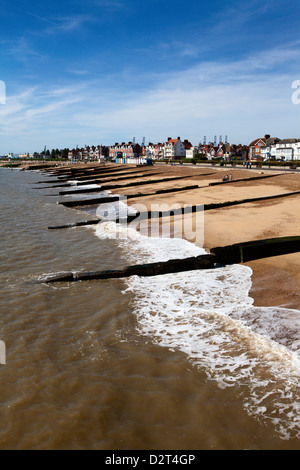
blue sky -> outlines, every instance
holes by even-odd
[[[0,154],[41,151],[46,144],[48,149],[102,144],[107,145],[136,138],[136,142],[164,142],[168,136],[186,138],[196,145],[206,136],[208,141],[227,135],[230,142],[248,144],[254,139],[268,133],[279,138],[300,137],[300,106],[292,103],[292,82],[300,79],[300,0],[243,1],[239,0],[210,1],[192,0],[66,0],[46,2],[24,0],[0,1],[0,78],[6,85],[6,103],[0,105]]]

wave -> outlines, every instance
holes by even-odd
[[[233,265],[209,270],[202,270],[149,277],[140,277],[134,276],[127,279],[127,289],[123,292],[132,292],[135,296],[131,307],[138,320],[138,331],[160,346],[185,353],[188,361],[205,372],[208,379],[216,382],[220,388],[234,387],[236,393],[242,401],[247,412],[265,425],[270,424],[282,439],[300,438],[300,409],[299,394],[300,360],[299,356],[300,348],[299,330],[300,326],[300,311],[276,307],[255,307],[250,296],[252,269],[243,265]],[[186,240],[177,238],[147,237],[130,226],[116,224],[112,219],[101,223],[94,228],[96,237],[116,239],[126,255],[127,263],[147,263],[200,255],[205,253],[204,249]],[[127,210],[123,205],[121,211]]]

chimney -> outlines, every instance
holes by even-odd
[[[266,140],[270,138],[270,135],[266,134],[264,137]]]
[[[172,138],[173,137],[168,137],[167,141],[168,140],[169,142]]]
[[[180,140],[180,137],[178,135],[177,139]]]

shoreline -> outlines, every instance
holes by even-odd
[[[300,221],[296,214],[300,212],[300,196],[291,197],[250,203],[204,212],[204,241],[203,248],[209,252],[211,248],[236,243],[275,237],[294,236],[300,234]],[[243,263],[252,269],[252,285],[249,295],[254,301],[253,305],[263,307],[280,306],[292,309],[300,310],[300,253],[279,256]],[[171,205],[179,202],[183,204],[195,204],[230,201],[236,199],[242,199],[250,193],[252,197],[276,194],[283,194],[290,191],[296,191],[300,189],[300,174],[282,175],[270,180],[234,183],[234,188],[224,185],[201,189],[189,192],[160,196],[162,201]],[[232,170],[232,175],[240,174],[240,170]],[[156,198],[149,196],[148,201],[155,202]],[[224,171],[217,170],[222,178]],[[210,175],[209,178],[216,179],[216,175]],[[134,205],[134,201],[129,200],[129,205]],[[136,203],[143,202],[137,198]],[[211,196],[207,193],[212,190]]]
[[[129,186],[113,190],[113,194],[130,195],[126,205],[135,207],[142,204],[149,210],[152,204],[165,204],[171,206],[175,204],[186,205],[206,204],[285,194],[300,190],[300,173],[274,171],[274,177],[266,178],[263,170],[259,172],[253,169],[192,167],[164,165],[155,165],[141,169],[143,176],[141,180],[154,179],[153,183],[142,186]],[[268,238],[300,235],[300,220],[297,216],[300,212],[300,195],[293,195],[288,197],[248,203],[206,211],[204,215],[204,241],[203,248],[207,251],[214,247]],[[252,271],[252,285],[249,295],[254,301],[253,305],[263,307],[280,306],[292,309],[300,310],[300,253],[261,259],[245,263]],[[98,164],[93,166],[116,168],[129,172],[137,168],[136,165],[108,165]],[[222,177],[231,172],[233,184],[220,184],[210,187],[210,183],[222,182]],[[181,180],[158,182],[156,180],[171,177],[186,176]],[[116,174],[108,178],[107,183],[118,182]],[[173,189],[170,193],[153,194],[153,191]],[[197,189],[185,190],[184,187],[198,185]],[[68,171],[71,167],[78,169],[79,165],[69,165],[65,166]],[[178,222],[173,217],[172,227],[176,229]],[[80,169],[88,169],[91,165],[80,165]],[[147,171],[158,174],[155,176],[147,176]],[[126,179],[120,183],[124,185],[132,181]],[[260,175],[265,178],[256,179]],[[182,191],[175,192],[180,187]],[[189,238],[188,232],[184,238]]]

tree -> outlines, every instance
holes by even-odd
[[[67,159],[68,157],[69,149],[67,148],[65,148],[62,150],[61,151],[62,158]]]

